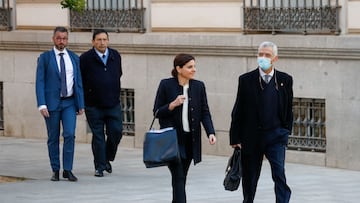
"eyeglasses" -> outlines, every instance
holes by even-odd
[[[69,39],[65,37],[64,38],[56,37],[55,40],[58,41],[67,41]]]

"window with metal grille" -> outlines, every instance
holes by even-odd
[[[3,111],[3,82],[0,82],[0,130],[4,130],[4,126]]]
[[[282,33],[300,33],[307,34],[311,33],[316,34],[333,34],[340,35],[339,18],[340,6],[338,0],[243,0],[244,18],[243,16],[244,24],[244,32],[247,33],[270,32],[273,34]]]
[[[135,130],[134,105],[134,89],[122,89],[120,98],[122,107],[123,115],[123,135],[132,136],[136,135],[135,134]]]
[[[6,30],[10,31],[12,29],[11,20],[11,16],[12,8],[10,8],[10,4],[9,0],[0,0],[0,30]]]
[[[74,11],[70,11],[70,29],[78,31],[91,31],[95,29],[105,29],[110,32],[145,32],[144,21],[144,17],[145,9],[143,5],[143,0],[86,0],[85,10],[80,12]]]
[[[293,128],[293,133],[289,136],[288,149],[292,150],[307,151],[326,152],[326,127],[325,104],[325,99],[301,98],[293,98],[293,111],[294,115]]]

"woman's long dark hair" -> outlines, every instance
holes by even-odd
[[[192,60],[196,60],[195,59],[192,55],[183,53],[179,54],[174,58],[174,64],[173,64],[174,66],[171,72],[171,73],[173,77],[177,77],[178,75],[178,71],[177,73],[176,67],[179,66],[181,68],[187,63]]]

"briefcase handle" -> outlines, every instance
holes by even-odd
[[[158,113],[159,109],[157,109],[155,113],[151,124],[149,130],[151,130],[154,122]]]

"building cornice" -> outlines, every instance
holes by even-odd
[[[123,54],[143,54],[158,55],[156,54],[165,55],[175,55],[179,53],[191,53],[195,55],[216,56],[226,57],[228,56],[235,57],[233,56],[244,57],[254,57],[257,53],[257,47],[235,46],[209,46],[173,45],[145,44],[112,44],[112,48],[119,50]],[[295,58],[318,59],[337,59],[360,60],[360,49],[356,49],[324,48],[298,48],[284,47],[278,49],[281,54],[281,58]],[[2,41],[0,44],[0,51],[31,51],[42,52],[50,49],[54,45],[49,42],[30,42],[8,41]],[[78,53],[83,53],[91,47],[91,44],[85,43],[72,43],[68,48]]]
[[[309,35],[305,36],[297,35],[243,35],[235,33],[220,33],[216,34],[196,33],[149,33],[143,34],[121,33],[109,33],[110,41],[110,46],[118,50],[123,54],[147,54],[174,55],[183,52],[191,53],[195,55],[214,56],[219,56],[224,57],[228,56],[251,57],[256,56],[257,52],[257,46],[263,41],[273,41],[278,45],[281,58],[331,59],[337,59],[360,60],[360,37],[351,35],[339,36],[325,36]],[[52,31],[34,31],[22,31],[0,32],[0,51],[27,51],[42,52],[50,49],[54,46],[51,39]],[[92,33],[88,32],[70,32],[69,39],[69,48],[78,53],[82,53],[92,47],[91,41]]]

